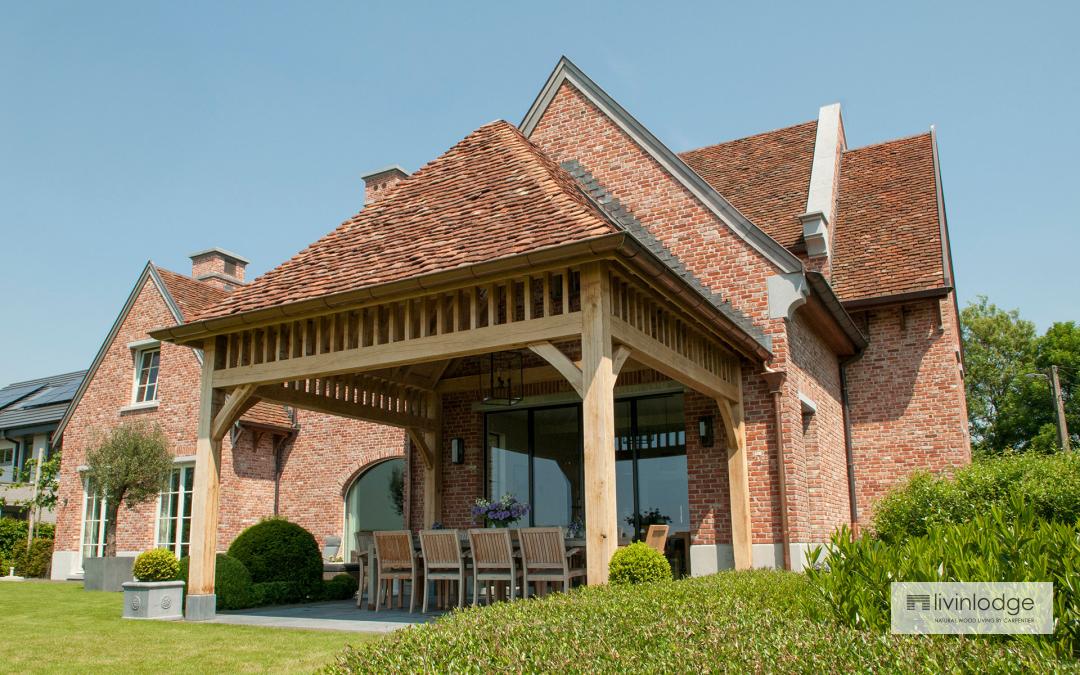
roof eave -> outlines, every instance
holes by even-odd
[[[868,346],[869,342],[850,315],[826,278],[820,272],[806,271],[806,277],[811,291],[817,299],[819,299],[831,318],[850,343],[853,353],[861,352]]]

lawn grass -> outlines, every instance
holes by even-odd
[[[21,582],[0,584],[0,671],[21,673],[76,672],[138,673],[143,672],[205,673],[214,672],[312,672],[333,658],[346,645],[357,645],[380,637],[367,634],[175,622],[121,620],[122,593],[86,592],[79,583]]]

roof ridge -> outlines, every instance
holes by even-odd
[[[739,142],[752,140],[780,132],[787,131],[813,124],[817,124],[817,120],[815,119],[803,122],[773,129],[746,136],[735,138],[677,152],[680,156],[713,148]]]
[[[930,136],[932,132],[928,131],[911,134],[891,139],[844,150],[843,154],[847,154],[852,152],[856,152],[860,150],[870,149],[881,146],[910,140],[926,136]]]
[[[59,381],[66,378],[73,378],[76,376],[83,376],[89,371],[86,369],[78,371],[72,371],[55,375],[23,381],[9,383],[0,388],[0,390],[15,387],[32,385],[41,383],[43,387],[51,381]]]

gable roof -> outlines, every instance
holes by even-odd
[[[89,369],[81,372],[83,376],[53,433],[54,440],[62,435],[74,411],[97,372],[111,344],[129,315],[134,304],[148,280],[152,281],[176,322],[183,323],[184,317],[218,303],[228,292],[210,284],[156,266],[152,261],[148,261],[133,287],[124,305],[95,356]],[[259,402],[241,418],[242,422],[250,415],[262,424],[290,428],[294,426],[291,418],[282,406]],[[196,349],[193,356],[202,363],[202,351]]]
[[[680,157],[695,171],[757,225],[780,244],[793,251],[805,251],[802,224],[797,217],[805,211],[815,147],[817,120],[681,153]]]
[[[940,201],[934,142],[930,132],[918,135],[847,151],[842,155],[834,241],[834,259],[832,265],[832,283],[838,295],[845,300],[891,296],[949,287],[946,235]]]
[[[77,371],[29,381],[14,383],[0,389],[0,430],[8,430],[58,422],[64,415],[87,371]]]
[[[624,132],[738,236],[786,274],[803,270],[802,261],[753,222],[677,155],[669,149],[567,58],[563,55],[522,121],[520,128],[526,137],[530,136],[561,86],[568,82]]]
[[[352,291],[613,233],[618,230],[577,187],[576,182],[505,121],[496,121],[479,128],[432,162],[397,184],[393,192],[372,204],[298,254],[193,318],[199,321]]]

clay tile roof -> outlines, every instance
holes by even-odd
[[[811,121],[798,125],[681,153],[679,157],[756,225],[783,246],[800,251],[805,249],[802,239],[802,226],[797,217],[805,212],[808,188],[813,159],[817,122]]]
[[[576,182],[504,120],[482,126],[438,158],[398,184],[395,190],[282,264],[246,286],[236,289],[220,303],[187,320],[214,318],[349,291],[612,233],[617,230],[577,187]]]
[[[229,295],[229,292],[205,282],[155,266],[156,271],[165,285],[169,294],[179,307],[184,319],[188,320],[220,302]]]
[[[834,235],[834,258],[832,268],[832,284],[839,297],[844,300],[883,296],[944,287],[945,281],[932,137],[927,133],[844,152],[841,164],[839,194]]]
[[[264,402],[259,402],[241,416],[240,422],[257,425],[289,429],[293,428],[293,422],[285,407],[280,405]]]

